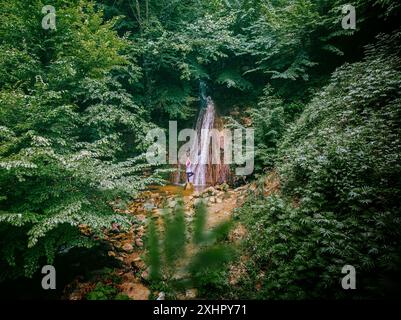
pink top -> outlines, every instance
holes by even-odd
[[[189,158],[187,158],[186,163],[186,172],[191,172],[191,162]]]

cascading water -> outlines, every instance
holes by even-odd
[[[194,161],[192,165],[192,172],[194,173],[192,181],[194,185],[212,185],[219,183],[227,182],[230,174],[229,166],[222,163],[222,160],[220,156],[222,150],[222,141],[211,139],[210,133],[214,129],[222,129],[222,123],[217,116],[214,103],[210,96],[207,95],[207,87],[205,83],[201,81],[200,84],[200,112],[196,123],[195,130],[197,134],[197,138],[192,147],[192,152]],[[218,152],[218,156],[220,157],[220,164],[213,163],[213,149]]]
[[[191,160],[191,170],[193,174],[189,181],[198,186],[213,185],[227,182],[230,177],[230,170],[228,165],[223,164],[220,154],[223,149],[223,145],[222,141],[216,141],[216,139],[211,139],[210,133],[214,129],[222,129],[223,125],[221,119],[217,116],[214,103],[210,96],[207,95],[207,87],[205,83],[201,81],[199,86],[200,90],[199,94],[200,98],[200,109],[197,121],[196,122],[195,129],[197,136],[190,148]],[[185,180],[185,170],[181,170],[183,165],[178,165],[178,169],[173,177],[173,181],[177,184]],[[213,162],[213,150],[218,151],[217,152],[220,157],[220,164]]]
[[[195,160],[196,160],[192,166],[192,172],[194,173],[193,180],[194,185],[206,185],[208,172],[210,168],[211,163],[210,158],[210,139],[209,135],[210,131],[214,128],[215,118],[215,109],[214,104],[210,97],[206,97],[206,107],[201,109],[197,122],[195,130],[197,134],[197,140],[194,145],[193,149],[195,153]]]

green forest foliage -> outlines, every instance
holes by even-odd
[[[399,206],[401,199],[401,140],[401,95],[400,48],[401,32],[396,32],[390,36],[380,35],[378,42],[366,48],[366,58],[361,62],[345,65],[336,71],[331,78],[329,85],[322,89],[306,107],[301,117],[291,128],[280,145],[278,167],[281,183],[281,193],[264,199],[252,200],[242,210],[245,222],[250,231],[246,246],[252,254],[251,263],[255,264],[257,270],[265,272],[262,288],[257,297],[285,299],[346,297],[340,285],[342,265],[351,264],[356,268],[359,282],[355,296],[364,297],[385,296],[395,289],[394,275],[400,273],[401,259],[401,217]]]
[[[0,1],[0,280],[10,277],[31,276],[42,263],[52,263],[56,255],[78,246],[91,247],[113,221],[128,227],[131,219],[114,212],[112,202],[125,203],[148,185],[161,182],[160,171],[150,167],[144,162],[145,137],[148,130],[157,126],[167,129],[169,120],[180,120],[179,127],[191,127],[197,116],[200,80],[207,83],[219,113],[227,117],[235,109],[240,116],[231,118],[231,124],[242,126],[241,117],[247,117],[255,131],[255,177],[275,168],[280,176],[281,192],[263,199],[253,198],[238,211],[249,232],[244,250],[249,259],[249,275],[242,280],[243,286],[233,293],[242,298],[284,298],[345,297],[339,283],[341,266],[353,263],[361,277],[359,296],[368,297],[386,293],[400,263],[400,218],[399,214],[400,192],[400,46],[397,20],[401,7],[397,0],[353,0],[357,14],[357,30],[341,29],[342,7],[347,0],[90,0]],[[184,244],[185,227],[181,212],[166,222],[166,247],[160,246],[156,227],[151,225],[148,236],[150,264],[154,266],[152,276],[159,279],[163,268],[171,269],[179,257],[174,256]],[[56,30],[43,30],[41,9],[46,3],[56,7]],[[204,244],[202,212],[198,213],[194,229],[194,244]],[[115,295],[100,285],[92,295],[93,299]],[[86,224],[92,231],[92,237],[83,235],[78,228]],[[261,277],[261,290],[254,289]]]
[[[158,177],[142,173],[149,167],[140,159],[143,148],[143,138],[151,124],[147,121],[147,112],[136,105],[133,98],[116,79],[114,72],[125,73],[130,66],[129,59],[122,54],[129,43],[112,30],[113,22],[104,22],[101,14],[94,11],[93,5],[78,1],[53,3],[58,9],[57,30],[49,31],[41,29],[41,1],[32,1],[28,4],[24,1],[1,1],[0,54],[1,75],[0,82],[0,190],[1,278],[22,275],[31,276],[38,266],[43,256],[51,264],[57,252],[79,246],[89,246],[93,244],[92,240],[82,235],[78,228],[80,224],[88,225],[99,237],[102,227],[109,227],[113,221],[127,226],[129,220],[113,212],[110,203],[118,197],[130,197],[148,184],[158,182]]]
[[[135,57],[141,67],[143,75],[141,81],[132,88],[144,105],[158,115],[162,114],[174,119],[186,119],[194,116],[194,102],[198,97],[198,84],[200,79],[207,81],[213,89],[213,95],[221,109],[230,108],[240,101],[247,103],[258,100],[268,82],[287,100],[307,100],[313,87],[320,87],[322,78],[328,80],[328,73],[345,60],[339,56],[344,55],[341,43],[335,40],[346,38],[355,32],[341,29],[341,6],[347,1],[262,1],[258,0],[232,1],[220,0],[154,1],[102,0],[102,6],[108,19],[117,15],[124,15],[117,25],[120,34],[129,33],[128,37],[132,42],[131,52]],[[325,72],[320,72],[319,63],[323,61],[331,63],[328,71],[326,66],[322,67]],[[363,8],[367,1],[360,1]]]
[[[206,230],[207,208],[202,201],[196,205],[194,219],[187,229],[185,221],[185,214],[182,199],[179,199],[173,211],[165,210],[163,214],[163,224],[158,228],[152,219],[149,223],[149,229],[147,243],[148,252],[147,257],[147,262],[149,266],[149,279],[155,288],[159,290],[167,291],[170,298],[187,288],[197,288],[201,294],[210,296],[214,294],[210,290],[215,289],[220,283],[218,274],[224,273],[228,262],[232,261],[234,257],[234,248],[224,242],[232,226],[230,221],[221,223],[210,230]]]

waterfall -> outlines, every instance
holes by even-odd
[[[191,170],[194,175],[189,179],[193,184],[199,186],[220,184],[228,181],[231,176],[229,166],[222,163],[222,158],[220,154],[223,150],[224,141],[216,141],[216,139],[211,139],[209,135],[213,129],[223,129],[223,123],[217,114],[214,103],[211,97],[207,95],[207,86],[202,80],[199,86],[200,108],[198,117],[195,125],[195,129],[197,136],[190,149],[191,157]],[[185,180],[185,170],[182,170],[183,164],[181,164],[173,175],[172,181],[177,184]],[[219,155],[221,164],[213,164],[212,158],[213,152],[213,148]]]
[[[214,128],[215,118],[215,107],[213,102],[211,98],[207,96],[206,101],[206,107],[201,109],[199,115],[195,129],[197,136],[197,140],[194,144],[193,149],[195,153],[195,164],[192,165],[192,172],[194,173],[193,180],[194,185],[207,185],[207,180],[208,170],[211,164],[210,153],[210,139],[209,135],[210,131]]]
[[[217,141],[210,138],[210,133],[212,129],[222,129],[223,123],[217,115],[214,103],[211,97],[207,95],[207,87],[205,83],[201,81],[200,84],[200,112],[196,123],[195,130],[197,134],[197,138],[192,148],[194,163],[191,168],[194,175],[191,181],[195,185],[214,185],[214,184],[226,182],[230,176],[230,171],[229,166],[222,163],[223,158],[219,155],[223,149],[223,142],[225,141],[219,140]],[[212,157],[212,148],[218,152],[221,164],[213,164]]]

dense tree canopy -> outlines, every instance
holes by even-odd
[[[1,16],[1,66],[2,72],[0,98],[1,162],[1,225],[2,243],[1,247],[2,277],[21,272],[29,276],[37,269],[39,258],[46,254],[49,263],[59,250],[77,246],[88,246],[92,242],[80,233],[78,226],[85,224],[97,230],[110,225],[112,221],[125,221],[122,217],[115,215],[109,203],[118,196],[132,196],[144,186],[157,180],[151,176],[144,177],[141,173],[148,165],[140,163],[139,157],[143,148],[143,138],[150,125],[147,112],[137,105],[130,94],[123,88],[113,73],[118,72],[124,75],[129,68],[137,70],[122,53],[129,44],[112,30],[113,22],[103,22],[101,13],[95,13],[93,5],[80,2],[64,5],[60,1],[57,31],[46,32],[40,27],[42,2],[34,1],[29,4],[17,1],[12,3],[3,0]],[[14,267],[11,274],[6,266]]]
[[[400,91],[401,81],[399,49],[400,32],[389,36],[382,36],[378,43],[367,48],[365,61],[343,66],[334,73],[329,85],[322,89],[307,106],[299,120],[290,129],[279,149],[279,169],[282,185],[282,195],[260,200],[256,205],[251,203],[246,209],[251,213],[247,219],[251,230],[250,245],[256,261],[262,270],[268,266],[267,275],[264,283],[263,294],[280,298],[310,298],[343,296],[344,292],[338,285],[338,265],[350,264],[356,267],[363,281],[359,295],[372,297],[379,292],[383,295],[394,289],[386,283],[400,270],[400,227],[401,217],[399,212],[400,194],[400,169],[399,158],[401,154],[400,135]],[[337,288],[331,291],[326,288]]]

